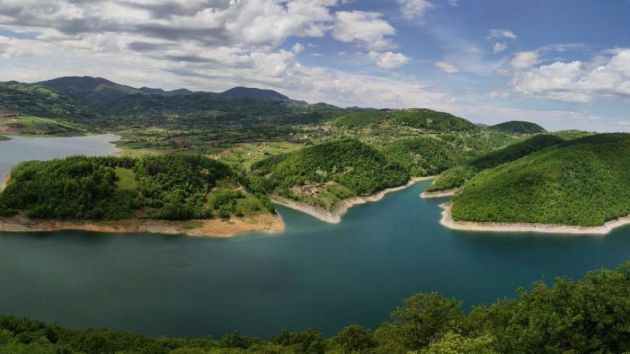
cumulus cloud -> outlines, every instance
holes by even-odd
[[[439,70],[443,72],[448,73],[450,74],[459,72],[459,68],[453,64],[450,63],[445,61],[440,61],[433,63],[433,66]]]
[[[506,43],[502,42],[498,42],[494,44],[493,48],[493,52],[496,54],[504,51],[508,47]]]
[[[523,52],[517,52],[511,62],[513,67],[519,69],[525,69],[531,67],[535,65],[539,62],[539,57],[537,52],[533,51],[527,51]]]
[[[400,9],[403,16],[404,17],[409,20],[414,20],[423,21],[425,15],[432,7],[433,9],[433,4],[428,0],[397,0],[400,6]],[[451,6],[457,6],[457,1],[453,2],[455,3],[451,3]]]
[[[373,52],[369,53],[369,56],[374,59],[376,64],[380,67],[384,69],[390,70],[398,68],[402,66],[407,63],[410,59],[402,53],[396,53],[389,51],[384,53]]]
[[[543,65],[518,73],[511,82],[514,91],[563,101],[588,102],[596,96],[630,98],[630,49],[619,49],[607,52],[589,62],[576,61],[566,62],[557,61],[547,65]]]
[[[381,18],[381,14],[376,12],[352,11],[340,11],[336,13],[336,22],[332,34],[335,39],[344,42],[357,42],[366,47],[373,50],[380,50],[392,47],[392,43],[387,37],[393,35],[397,32],[389,23]]]

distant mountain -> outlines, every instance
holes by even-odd
[[[353,110],[348,112],[335,120],[334,124],[340,127],[351,128],[357,128],[374,127],[383,124],[395,124],[430,132],[435,132],[439,133],[461,131],[476,131],[481,129],[467,120],[448,113],[436,111],[428,109],[404,109],[400,110],[390,109],[384,109],[372,110]]]
[[[64,94],[72,98],[80,104],[99,105],[104,105],[118,98],[131,94],[143,93],[140,90],[129,86],[118,84],[102,78],[98,78],[83,76],[85,77],[63,77],[47,81],[39,82],[38,84]]]
[[[157,88],[153,88],[143,87],[138,90],[146,94],[153,95],[165,96],[169,97],[171,96],[186,95],[192,94],[193,92],[187,89],[180,89],[168,91],[161,89]]]
[[[491,126],[488,128],[493,130],[513,134],[534,134],[547,132],[544,128],[534,123],[523,121],[510,121]]]
[[[230,97],[243,98],[247,98],[260,100],[281,101],[286,101],[290,98],[272,90],[262,89],[243,87],[235,87],[220,94],[223,96]]]

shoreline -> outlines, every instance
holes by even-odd
[[[0,185],[0,192],[2,192],[8,185],[10,179],[11,173],[10,171],[9,173],[5,174],[2,179]]]
[[[452,204],[449,202],[439,205],[443,210],[441,214],[440,224],[445,227],[453,230],[477,232],[519,232],[557,234],[592,235],[602,236],[608,234],[616,228],[630,224],[630,215],[605,222],[605,225],[590,227],[565,225],[557,224],[517,223],[472,222],[468,221],[457,221],[452,218]]]
[[[342,200],[336,208],[331,211],[304,203],[277,196],[272,196],[272,202],[279,205],[307,214],[322,221],[333,224],[337,224],[341,222],[343,216],[354,206],[382,200],[387,194],[405,189],[419,182],[433,179],[437,176],[429,176],[427,177],[415,177],[410,179],[406,184],[396,187],[388,188],[366,197],[354,197]]]
[[[253,232],[262,232],[270,234],[284,232],[284,223],[279,215],[262,214],[253,217],[237,218],[232,218],[226,221],[218,219],[190,220],[186,221],[150,220],[81,221],[49,220],[35,220],[21,215],[10,217],[0,217],[0,232],[39,232],[80,231],[121,234],[126,233],[152,233],[156,234],[198,237],[230,238],[241,234]]]
[[[447,197],[451,197],[457,195],[459,192],[459,188],[451,188],[453,189],[448,189],[444,190],[429,192],[426,191],[421,193],[420,196],[423,199],[430,199]]]

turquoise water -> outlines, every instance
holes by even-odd
[[[70,326],[107,327],[155,335],[221,335],[232,330],[259,336],[269,336],[283,329],[300,330],[313,327],[331,335],[347,324],[358,323],[373,327],[382,322],[402,298],[419,291],[438,291],[464,300],[466,306],[494,301],[498,298],[515,296],[517,287],[563,275],[579,278],[588,270],[618,265],[630,255],[630,228],[622,228],[605,237],[558,235],[466,233],[448,230],[439,225],[439,200],[426,201],[417,197],[429,182],[424,182],[400,192],[388,195],[381,202],[353,207],[338,226],[322,223],[306,215],[279,207],[287,227],[284,233],[277,235],[253,234],[225,240],[140,234],[114,235],[73,232],[42,234],[0,234],[0,312],[54,321]],[[0,161],[8,157],[1,141]]]

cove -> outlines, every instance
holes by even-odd
[[[18,234],[0,233],[0,313],[32,317],[75,327],[106,327],[153,335],[220,336],[234,329],[245,334],[267,337],[283,329],[296,330],[315,328],[330,336],[346,325],[357,323],[372,327],[381,323],[402,298],[417,292],[437,291],[463,300],[466,307],[516,295],[516,288],[539,280],[550,281],[557,276],[580,278],[589,270],[618,265],[630,256],[630,227],[621,228],[604,237],[587,236],[456,232],[443,228],[439,222],[441,200],[422,200],[418,196],[430,182],[422,182],[405,190],[387,195],[382,201],[353,207],[339,224],[327,224],[295,211],[277,207],[286,224],[286,232],[276,235],[252,234],[229,239],[192,238],[141,234],[117,235],[74,232],[39,234]],[[113,154],[112,145],[91,140],[87,142],[72,140],[59,151],[45,138],[28,142],[55,156],[80,153],[84,144],[95,144],[94,154]],[[8,148],[0,141],[0,166],[16,164],[15,152],[31,158],[44,158]]]

